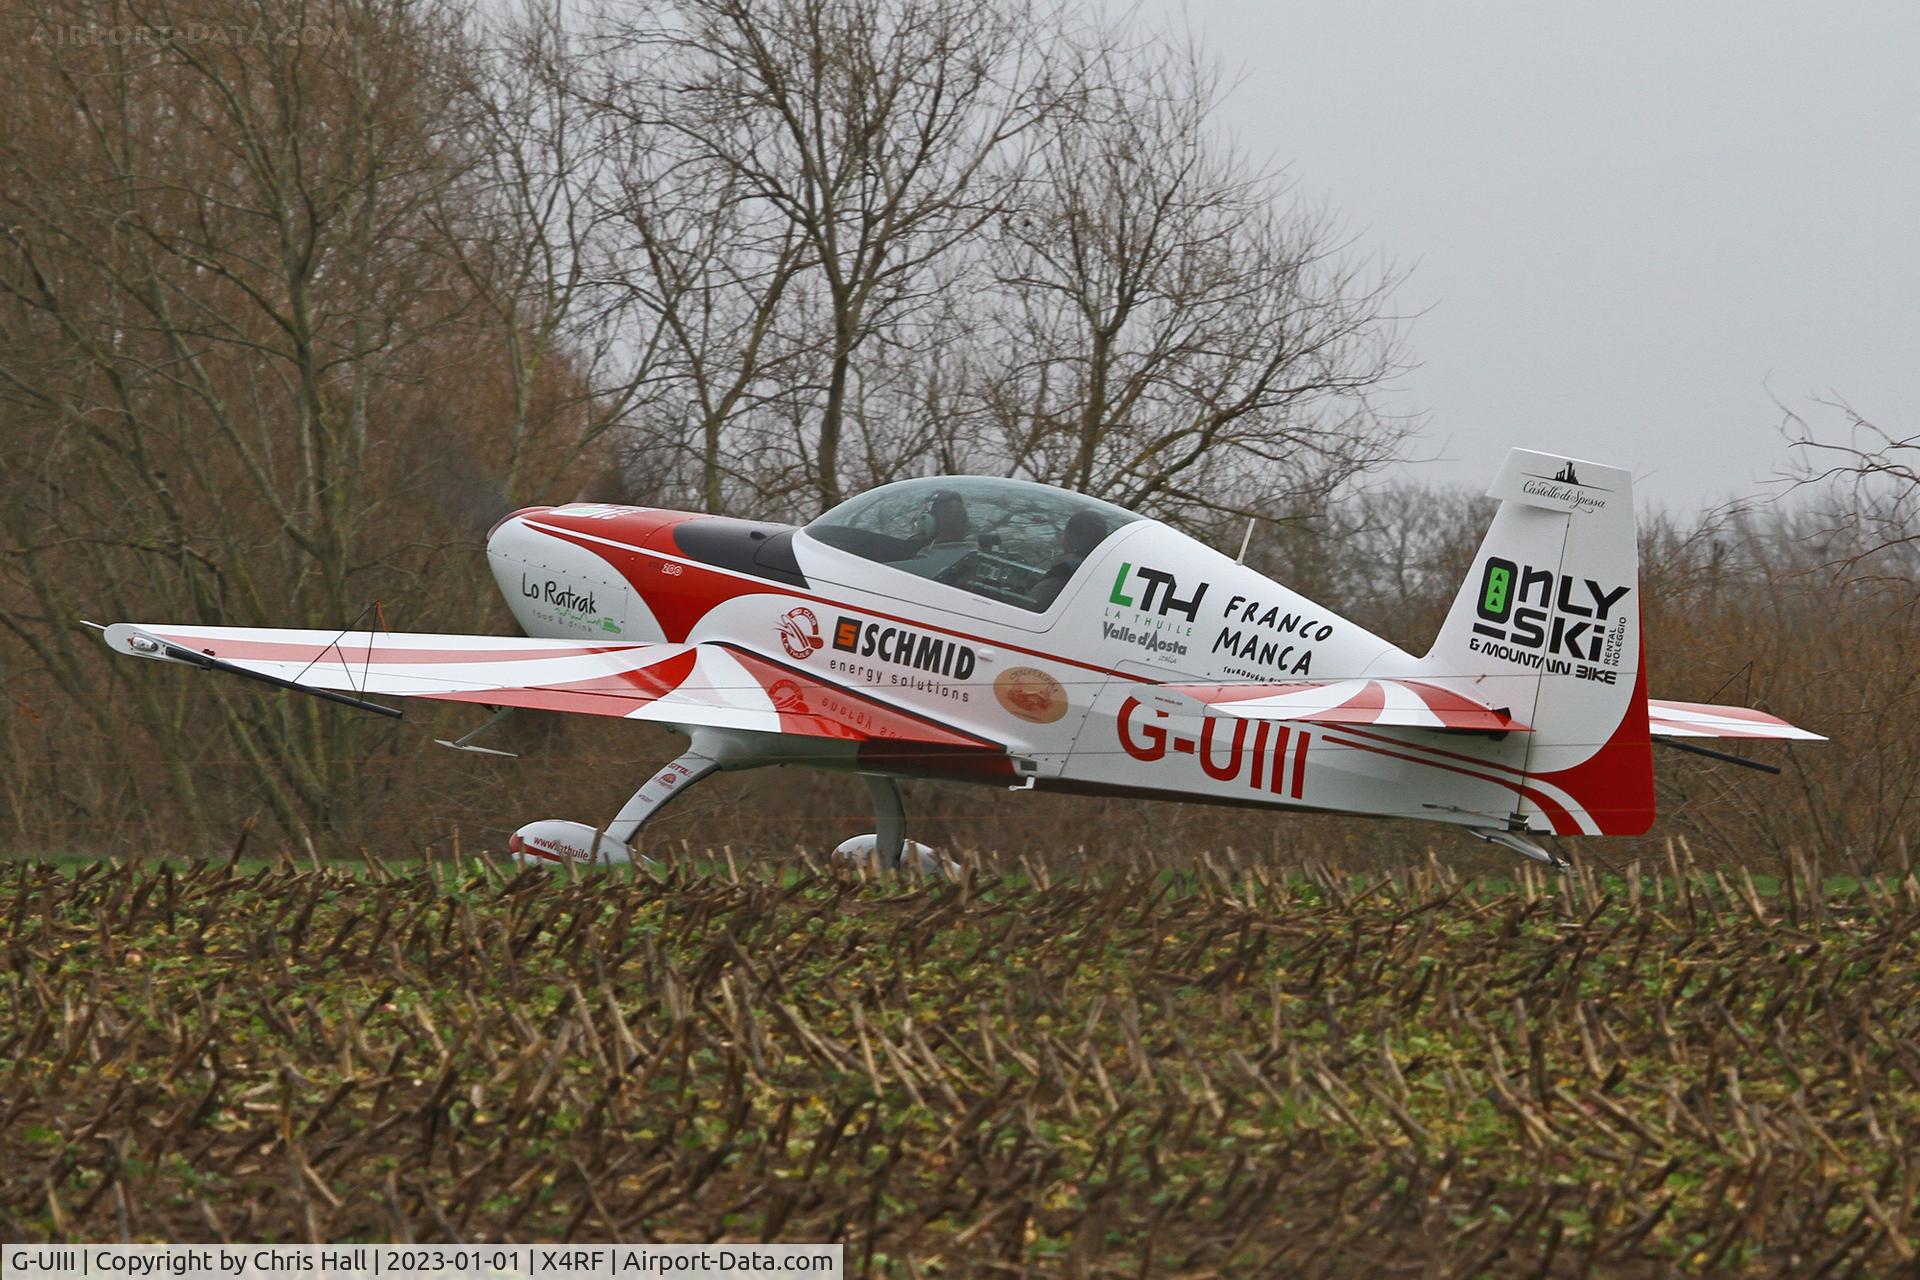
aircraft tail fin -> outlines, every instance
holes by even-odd
[[[1515,448],[1488,492],[1502,503],[1420,673],[1454,682],[1460,690],[1534,728],[1526,743],[1528,785],[1518,814],[1530,827],[1566,834],[1640,834],[1653,822],[1654,798],[1637,574],[1636,528],[1630,472],[1587,462]]]

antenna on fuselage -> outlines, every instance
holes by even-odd
[[[1251,539],[1257,517],[1249,516],[1248,523],[1239,552],[1236,558],[1236,564],[1243,564]]]

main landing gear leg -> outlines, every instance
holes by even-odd
[[[722,767],[719,760],[704,753],[695,746],[658,771],[632,795],[606,829],[609,837],[629,847],[641,828],[667,805],[694,785]]]
[[[876,830],[872,834],[854,837],[844,842],[833,851],[832,859],[865,866],[876,856],[881,867],[897,871],[910,860],[916,860],[923,874],[951,879],[961,874],[959,865],[921,842],[907,839],[904,809],[898,785],[892,777],[876,774],[863,774],[874,806]]]
[[[609,865],[638,861],[631,844],[643,826],[671,802],[708,775],[720,769],[730,752],[728,741],[704,741],[697,735],[689,749],[674,761],[656,771],[628,800],[614,819],[601,830],[577,822],[550,820],[528,824],[513,834],[508,847],[518,860]]]
[[[889,776],[866,773],[865,779],[874,807],[876,823],[876,851],[884,867],[897,870],[902,863],[906,841],[904,807],[897,783]]]

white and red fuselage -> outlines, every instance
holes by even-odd
[[[1404,676],[1421,670],[1414,656],[1172,528],[1148,519],[1125,525],[1101,544],[1044,612],[1033,612],[892,568],[822,542],[804,529],[628,506],[578,505],[517,511],[493,530],[486,551],[500,589],[528,635],[559,638],[725,644],[791,670],[796,698],[814,680],[864,693],[953,731],[976,750],[887,752],[883,740],[864,744],[848,764],[909,776],[1015,783],[1030,775],[1041,788],[1426,818],[1484,826],[1523,813],[1539,829],[1581,833],[1599,826],[1552,780],[1528,776],[1521,735],[1446,734],[1365,724],[1366,698],[1407,697],[1401,684],[1358,685],[1352,724],[1328,725],[1251,720],[1198,707],[1178,689]],[[817,739],[795,737],[788,744],[797,755],[820,759]]]

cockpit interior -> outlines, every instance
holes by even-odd
[[[1143,517],[1104,501],[1024,481],[987,477],[927,477],[888,484],[845,501],[804,527],[806,536],[845,552],[989,599],[1038,613],[1046,611],[1085,561],[1110,535]]]

